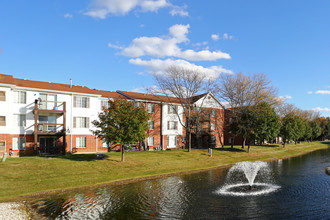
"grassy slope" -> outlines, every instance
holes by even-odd
[[[213,150],[213,158],[209,157],[207,149],[195,149],[190,153],[180,150],[177,151],[131,152],[125,154],[126,162],[121,164],[120,159],[120,153],[107,153],[108,158],[104,160],[93,160],[94,154],[76,155],[68,155],[51,159],[38,157],[9,158],[5,163],[0,163],[0,201],[4,201],[11,200],[18,196],[59,189],[65,189],[115,181],[139,177],[171,173],[190,170],[209,168],[224,165],[233,164],[240,161],[246,161],[265,160],[275,158],[288,157],[301,154],[319,149],[329,148],[330,142],[325,143],[315,142],[310,144],[304,143],[297,145],[289,145],[285,148],[276,145],[266,147],[252,146],[250,154],[242,151],[240,147],[236,146],[233,152],[229,148]]]

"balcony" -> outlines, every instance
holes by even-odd
[[[57,113],[61,113],[60,114],[66,111],[66,102],[50,101],[40,101],[36,100],[35,105],[35,110],[37,110],[41,112]]]
[[[65,133],[64,125],[63,124],[51,123],[38,123],[37,126],[37,133],[39,134],[48,135],[46,134],[52,135],[56,135],[56,134],[60,135],[64,135],[62,134]]]
[[[35,120],[34,128],[34,147],[36,151],[39,141],[38,136],[54,136],[51,138],[58,138],[63,136],[64,144],[65,147],[66,125],[66,102],[50,101],[43,101],[36,99],[35,102],[34,109],[33,114],[34,112],[34,122]],[[62,118],[62,124],[57,122],[58,118]]]

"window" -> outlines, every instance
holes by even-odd
[[[148,146],[154,146],[154,137],[148,137]]]
[[[150,104],[149,102],[148,107],[148,113],[154,113],[155,111],[155,105],[154,104]]]
[[[103,109],[104,108],[108,109],[110,106],[109,101],[107,100],[102,100],[101,103],[101,108]]]
[[[211,131],[214,131],[216,129],[215,124],[216,123],[211,123]]]
[[[168,130],[177,130],[177,122],[175,121],[168,121]]]
[[[0,126],[6,126],[6,117],[4,116],[0,116]]]
[[[24,114],[16,114],[18,115],[14,115],[14,121],[17,127],[18,126],[22,126],[22,127],[26,126],[26,115]]]
[[[182,138],[182,142],[186,142],[186,136],[183,136]]]
[[[89,117],[74,117],[74,123],[73,127],[76,128],[89,128]]]
[[[149,126],[149,130],[153,130],[154,128],[154,121],[153,120],[149,120],[148,123]]]
[[[111,143],[107,143],[105,139],[101,140],[103,141],[102,147],[108,148],[106,147],[111,147]]]
[[[138,108],[139,107],[139,103],[138,102],[134,102],[134,106]]]
[[[195,108],[195,112],[199,113],[203,110],[201,108]]]
[[[212,117],[216,117],[216,110],[214,109],[212,109],[211,114]]]
[[[39,106],[40,109],[55,110],[54,106],[55,107],[57,107],[57,95],[51,94],[47,94],[41,93],[39,97],[40,97],[40,101]]]
[[[76,148],[86,148],[86,137],[76,137]]]
[[[74,96],[74,107],[79,108],[89,108],[90,106],[90,101],[88,97]]]
[[[14,91],[14,103],[25,104],[26,104],[26,92],[22,91]]]
[[[0,91],[0,101],[6,101],[6,92],[4,91]]]
[[[56,120],[57,120],[56,116],[39,116],[39,120],[38,131],[46,132],[55,131],[56,131]]]
[[[16,150],[24,150],[26,147],[26,138],[24,137],[13,137],[13,146],[12,144],[13,148],[11,149]]]
[[[5,152],[6,150],[6,145],[5,141],[0,141],[0,152]]]
[[[231,118],[229,118],[229,124],[232,124],[233,123],[233,119]]]
[[[211,136],[210,142],[211,144],[215,144],[216,142],[216,136]]]
[[[168,106],[168,114],[176,114],[177,112],[177,106],[169,105]]]

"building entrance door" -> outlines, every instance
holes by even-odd
[[[57,154],[57,151],[56,138],[52,137],[40,137],[39,140],[40,153],[53,154]]]
[[[170,148],[176,148],[177,142],[177,136],[175,135],[168,135],[167,142],[167,147]]]

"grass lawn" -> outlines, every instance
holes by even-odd
[[[34,157],[8,158],[5,163],[0,163],[0,201],[4,201],[15,200],[19,196],[37,193],[47,191],[72,188],[112,182],[118,180],[122,180],[148,176],[209,168],[226,165],[233,164],[240,161],[248,161],[263,160],[288,157],[305,153],[319,149],[324,149],[330,147],[330,142],[314,142],[312,143],[290,144],[283,148],[279,145],[263,146],[252,146],[249,154],[239,146],[235,146],[232,151],[228,145],[223,149],[213,149],[213,157],[210,157],[207,149],[193,149],[191,153],[186,152],[186,150],[160,151],[151,151],[131,152],[125,153],[126,162],[120,162],[121,156],[119,152],[114,152],[106,153],[107,157],[105,160],[94,160],[94,154],[88,154],[68,155],[54,158]]]

